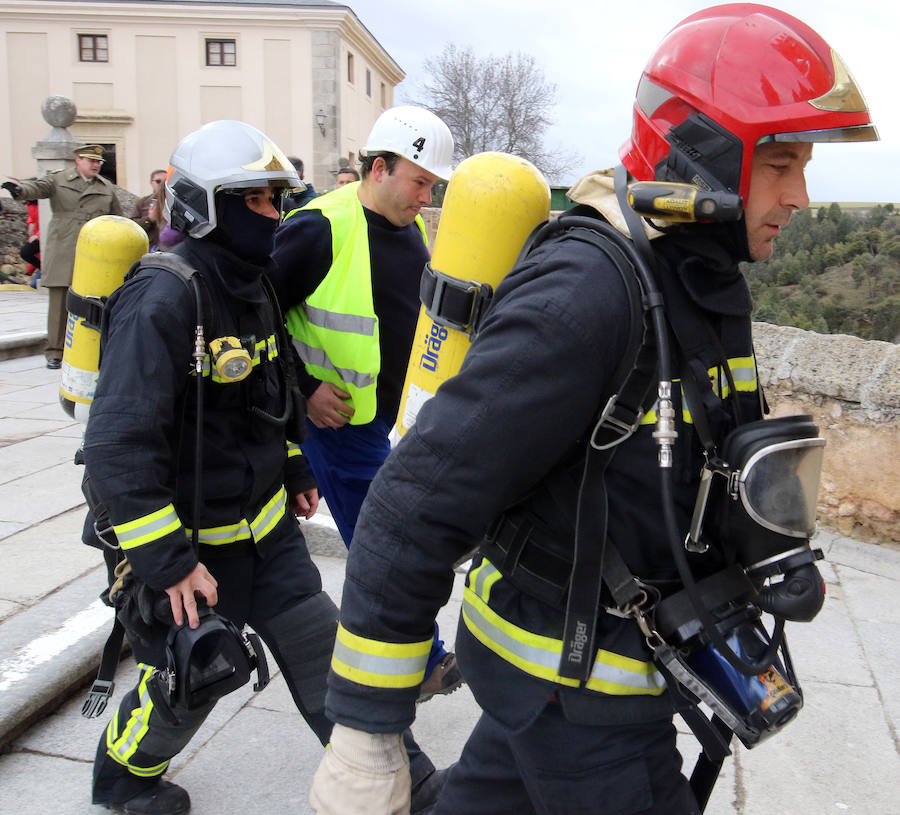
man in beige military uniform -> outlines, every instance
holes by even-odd
[[[42,234],[42,286],[49,290],[48,335],[45,353],[48,368],[57,369],[61,366],[67,314],[65,301],[67,289],[71,285],[77,238],[84,223],[98,216],[107,214],[122,215],[122,210],[115,193],[114,185],[99,175],[103,160],[101,145],[91,144],[74,149],[75,170],[54,170],[36,181],[6,182],[2,185],[17,200],[49,199],[53,216],[45,238]]]

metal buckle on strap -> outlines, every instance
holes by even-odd
[[[591,447],[597,450],[605,450],[613,447],[627,440],[638,428],[644,415],[643,409],[638,409],[634,417],[630,422],[612,414],[618,406],[617,402],[619,394],[615,393],[610,397],[599,418],[592,432],[590,441]],[[602,430],[608,430],[617,435],[612,441],[601,444],[597,441],[597,434]]]
[[[488,284],[475,281],[464,281],[445,274],[432,268],[429,262],[425,264],[420,291],[420,298],[429,317],[439,324],[474,335],[477,331],[484,313],[493,296],[493,288]],[[444,313],[446,293],[448,289],[463,293],[469,297],[470,301],[464,321]],[[434,290],[429,294],[427,288],[433,280]]]

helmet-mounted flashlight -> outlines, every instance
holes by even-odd
[[[629,185],[627,191],[627,199],[633,210],[640,216],[682,223],[704,221],[722,222],[739,220],[743,212],[741,195],[725,191],[704,190],[691,184],[653,181],[638,181]]]

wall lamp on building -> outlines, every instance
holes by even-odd
[[[326,134],[326,129],[325,125],[327,117],[324,110],[320,109],[315,117],[316,122],[322,135],[325,136]]]

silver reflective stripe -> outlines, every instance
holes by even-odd
[[[165,507],[147,515],[124,524],[114,525],[115,533],[121,547],[127,549],[155,541],[181,528],[181,523],[173,505],[169,504]]]
[[[375,381],[375,376],[345,368],[339,368],[334,365],[324,350],[315,348],[294,338],[292,342],[303,362],[336,372],[342,381],[361,389],[373,385]]]
[[[377,676],[411,677],[409,687],[419,684],[427,666],[428,652],[420,656],[399,657],[366,653],[350,648],[337,637],[334,644],[333,658],[353,669]]]
[[[473,570],[469,576],[469,580],[472,581],[472,590],[486,603],[490,598],[491,587],[502,577],[498,568],[485,557],[478,568]]]
[[[465,623],[474,636],[504,659],[527,673],[559,684],[577,685],[577,681],[559,676],[558,669],[562,648],[561,640],[532,633],[518,627],[501,618],[470,590],[466,588],[463,600],[463,615]],[[600,650],[597,654],[587,685],[588,689],[621,695],[634,694],[658,694],[666,685],[660,673],[645,662]],[[636,670],[629,670],[628,664],[634,665]],[[648,673],[641,669],[650,669]]]
[[[304,302],[303,307],[307,320],[311,324],[325,329],[366,336],[374,336],[377,323],[377,318],[330,311],[312,306]]]
[[[551,647],[546,649],[535,645],[527,645],[519,641],[486,619],[479,609],[465,598],[463,604],[466,614],[470,615],[477,627],[502,649],[517,657],[526,664],[541,667],[545,671],[535,674],[547,677],[547,673],[555,676],[560,661],[561,651],[561,641],[553,640],[548,641]]]
[[[152,767],[142,767],[129,763],[139,747],[141,741],[147,733],[150,715],[155,707],[147,688],[147,683],[155,667],[139,662],[139,666],[143,673],[138,687],[139,699],[139,706],[131,710],[130,717],[119,734],[118,727],[119,713],[115,714],[108,725],[106,738],[109,757],[128,768],[132,774],[141,777],[149,777],[160,775],[168,765],[168,759]]]
[[[255,541],[259,541],[272,530],[277,523],[284,516],[287,503],[287,491],[282,487],[262,509],[250,524],[253,535]]]
[[[200,529],[198,533],[198,539],[200,543],[211,545],[220,545],[235,542],[241,539],[249,538],[251,534],[250,526],[243,519],[240,523],[231,525],[205,529]],[[186,528],[186,534],[190,537],[193,531]]]

